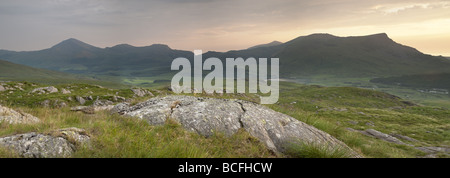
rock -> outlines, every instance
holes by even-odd
[[[81,97],[80,96],[76,96],[76,100],[82,105],[84,105],[86,101]]]
[[[128,103],[120,103],[116,105],[111,109],[111,113],[117,113],[122,115],[126,113],[125,112],[129,111],[130,107],[130,104]]]
[[[84,130],[76,128],[68,128],[54,131],[49,134],[41,134],[33,132],[29,133],[21,134],[10,136],[0,138],[0,146],[5,147],[14,151],[23,157],[30,158],[43,158],[66,157],[70,157],[76,150],[76,145],[81,144],[85,144],[89,142],[90,138]]]
[[[44,87],[38,88],[32,90],[31,93],[36,93],[41,94],[54,93],[58,92],[58,89],[52,86],[48,87]]]
[[[433,154],[442,152],[440,153],[450,153],[450,148],[440,147],[416,147],[416,149],[420,150],[426,153]]]
[[[43,107],[49,107],[50,105],[50,100],[45,100],[43,101],[39,104]]]
[[[6,91],[6,88],[1,85],[0,86],[0,92]]]
[[[148,95],[150,96],[154,96],[150,91],[143,89],[135,88],[137,89],[131,89],[135,95],[139,97],[143,97]]]
[[[93,97],[92,96],[88,96],[87,98],[86,96],[86,99],[91,101],[92,99],[93,101]]]
[[[371,121],[364,123],[368,126],[376,127],[375,126],[375,124]]]
[[[384,133],[378,131],[373,129],[368,129],[364,131],[359,131],[362,133],[368,136],[374,137],[379,139],[384,140],[389,142],[404,145],[408,145],[394,137]]]
[[[30,124],[39,123],[40,121],[38,118],[26,113],[18,112],[6,107],[4,107],[0,105],[0,122],[5,122],[11,124]]]
[[[93,106],[107,106],[115,104],[111,101],[107,100],[96,100],[93,102]]]
[[[360,122],[357,121],[348,121],[349,124],[356,125]]]
[[[420,142],[418,140],[411,138],[407,136],[405,136],[398,134],[390,134],[390,135],[399,139],[400,139],[412,142]]]
[[[77,107],[73,107],[72,106],[71,111],[80,111],[86,114],[94,114],[95,112],[95,111],[94,107],[90,106],[75,106]]]
[[[327,145],[331,149],[343,148],[349,150],[355,158],[360,156],[342,142],[328,134],[313,127],[284,114],[272,110],[268,108],[254,103],[238,100],[219,99],[209,98],[200,98],[189,96],[179,96],[157,97],[130,107],[128,104],[119,104],[114,107],[113,111],[133,117],[142,119],[153,125],[160,125],[165,123],[168,117],[179,123],[186,129],[207,137],[211,136],[217,132],[221,132],[228,136],[235,134],[238,130],[242,128],[265,144],[271,150],[275,152],[284,152],[287,145],[296,142]]]
[[[67,90],[63,88],[62,91],[61,89],[62,94],[71,94],[71,91],[69,90]]]

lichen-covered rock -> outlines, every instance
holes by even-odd
[[[2,146],[12,150],[22,156],[28,158],[43,158],[66,157],[70,157],[76,150],[76,144],[82,144],[87,143],[91,138],[86,134],[84,130],[76,128],[69,128],[55,131],[50,134],[41,134],[33,132],[29,133],[21,134],[10,136],[0,138],[0,146]]]
[[[0,105],[0,122],[6,122],[10,124],[32,124],[40,122],[40,121],[38,118],[26,113],[18,112],[14,110]]]
[[[153,125],[160,125],[165,123],[168,118],[172,119],[180,123],[184,128],[198,133],[207,137],[212,135],[216,132],[221,132],[227,135],[234,135],[241,127],[265,144],[271,150],[277,152],[284,152],[287,145],[293,142],[297,142],[326,145],[331,149],[346,149],[350,151],[355,158],[360,156],[342,142],[328,134],[289,116],[272,110],[259,104],[238,100],[203,98],[188,96],[168,96],[154,98],[142,103],[131,106],[125,104],[117,105],[113,110],[115,112],[142,119]]]
[[[36,93],[41,94],[54,93],[58,92],[58,89],[52,86],[48,86],[50,87],[45,87],[37,88],[32,90],[31,93]]]

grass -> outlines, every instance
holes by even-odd
[[[62,128],[75,127],[85,129],[92,138],[90,146],[79,146],[78,151],[72,156],[83,158],[164,158],[220,158],[263,157],[275,157],[275,155],[266,149],[264,145],[244,131],[240,131],[236,134],[229,138],[219,133],[211,137],[206,138],[195,133],[187,131],[177,124],[169,123],[159,126],[151,126],[147,123],[138,119],[125,117],[114,114],[113,116],[107,112],[98,112],[92,115],[87,115],[80,112],[72,112],[67,108],[60,109],[42,108],[32,108],[22,107],[15,109],[32,114],[42,120],[42,124],[24,125],[11,125],[4,123],[0,123],[0,136],[4,136],[30,132],[49,133],[53,130]],[[3,149],[0,152],[0,157],[14,157],[18,156]]]
[[[267,107],[291,116],[326,132],[347,144],[351,148],[365,157],[418,157],[426,155],[413,147],[426,146],[441,146],[450,145],[450,110],[445,108],[422,106],[411,106],[402,99],[386,93],[370,90],[348,87],[324,87],[313,85],[303,85],[294,83],[280,82],[280,100],[276,103]],[[72,156],[77,157],[196,157],[204,158],[223,157],[346,157],[341,150],[330,150],[317,145],[291,145],[286,155],[276,155],[265,148],[263,144],[243,130],[229,138],[220,133],[208,138],[186,131],[177,122],[170,122],[160,126],[151,126],[142,120],[101,112],[90,115],[69,111],[69,107],[57,108],[45,108],[35,104],[44,99],[65,99],[67,95],[57,94],[24,96],[34,87],[40,87],[44,85],[23,82],[24,91],[17,91],[14,95],[4,92],[0,94],[0,102],[4,105],[20,111],[32,114],[42,120],[42,124],[26,125],[9,125],[5,123],[0,124],[0,136],[30,132],[49,133],[53,130],[70,127],[84,128],[92,137],[91,147],[82,147]],[[144,101],[150,97],[138,98],[133,98],[130,89],[109,89],[91,85],[79,84],[72,84],[72,96],[89,94],[101,97],[106,95],[115,94],[133,99],[132,104]],[[389,134],[394,133],[412,137],[420,142],[401,141],[414,146],[398,145],[363,135],[358,132],[350,132],[347,128],[360,130],[373,129]],[[188,94],[195,96],[246,100],[256,102],[260,101],[258,96],[253,94],[203,94]],[[154,94],[161,95],[172,94],[164,87],[152,90]],[[0,149],[0,157],[12,157],[15,155]],[[58,89],[69,87],[68,85],[55,85]],[[438,154],[442,157],[449,157],[444,154]],[[13,82],[7,86],[18,85]],[[75,105],[78,103],[69,103]]]
[[[289,157],[298,158],[347,158],[351,157],[351,153],[350,153],[345,149],[338,149],[340,148],[332,149],[331,148],[325,145],[314,144],[296,143],[292,143],[287,146],[285,154]]]

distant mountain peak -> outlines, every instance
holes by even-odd
[[[77,39],[73,38],[69,38],[69,39],[63,41],[53,46],[51,49],[68,49],[81,48],[85,49],[98,48],[96,47],[91,45],[83,42]]]
[[[282,42],[276,41],[272,41],[272,42],[265,44],[258,45],[248,48],[249,49],[253,49],[263,47],[268,47],[275,46],[283,44]]]

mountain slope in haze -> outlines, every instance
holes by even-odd
[[[433,89],[433,88],[450,90],[450,73],[438,73],[436,74],[426,74],[410,75],[397,77],[377,78],[370,80],[370,82],[377,83],[379,83],[391,85],[398,85],[402,86],[418,88]]]
[[[383,34],[355,37],[338,37],[327,34],[315,34],[295,39],[285,43],[285,48],[275,55],[281,59],[283,70],[286,74],[294,73],[303,75],[326,74],[331,75],[355,77],[368,76],[383,76],[443,72],[450,71],[450,62],[443,58],[426,55],[413,48],[396,43],[385,34]]]
[[[257,45],[249,48],[247,49],[253,49],[263,47],[270,47],[280,45],[284,43],[278,41],[274,41],[266,44]]]
[[[262,57],[266,58],[275,57],[280,59],[280,72],[282,77],[305,77],[319,75],[330,75],[338,77],[376,77],[406,75],[428,73],[450,72],[450,61],[442,57],[438,57],[424,54],[413,48],[399,44],[391,39],[384,33],[366,36],[348,37],[339,37],[327,34],[314,34],[307,36],[302,36],[282,44],[271,46],[263,46],[255,48],[250,48],[245,50],[231,51],[223,53],[215,52],[209,52],[204,54],[204,58],[211,57],[218,57],[223,60],[227,57],[242,57],[244,58],[253,57],[257,58]]]
[[[241,57],[268,58],[275,57],[280,59],[280,69],[281,77],[306,77],[319,75],[341,77],[383,77],[430,73],[450,73],[450,60],[443,57],[438,57],[424,54],[413,48],[396,43],[383,33],[368,36],[346,37],[339,37],[327,34],[314,34],[307,36],[302,36],[285,43],[275,42],[257,46],[242,50],[236,50],[225,52],[207,52],[203,54],[203,58],[216,57],[220,59]],[[127,44],[123,44],[107,48],[98,48],[75,39],[68,39],[48,49],[28,52],[19,52],[0,50],[0,58],[9,61],[34,67],[49,69],[73,73],[110,75],[117,76],[154,76],[167,73],[171,73],[170,66],[174,58],[183,57],[192,60],[193,52],[172,49],[166,45],[158,44],[142,47],[135,47]]]
[[[82,83],[95,84],[105,86],[114,87],[118,88],[123,86],[123,85],[116,83],[112,81],[100,81],[90,77],[79,75],[66,73],[44,69],[33,68],[24,65],[16,64],[6,61],[0,59],[0,81],[20,81],[37,82],[51,84],[76,83]]]
[[[165,45],[156,44],[151,46],[139,47],[123,44],[108,48],[99,48],[85,43],[75,39],[71,38],[60,43],[48,49],[37,51],[19,52],[0,50],[0,58],[15,63],[35,67],[73,73],[88,74],[110,74],[121,75],[126,71],[137,71],[142,70],[147,71],[151,74],[156,71],[165,72],[170,71],[170,65],[173,59],[180,57],[193,58],[193,53],[188,51],[174,50]]]

